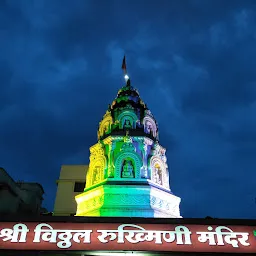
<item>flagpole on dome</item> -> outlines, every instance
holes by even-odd
[[[130,81],[127,71],[126,63],[126,59],[125,54],[123,60],[122,65],[122,69],[124,73],[124,78],[126,82],[126,85],[129,86],[130,86]]]

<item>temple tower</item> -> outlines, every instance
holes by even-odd
[[[166,149],[161,146],[159,142],[158,127],[156,120],[141,98],[137,90],[132,86],[126,71],[125,57],[122,67],[125,73],[126,84],[119,90],[117,96],[108,108],[99,125],[98,134],[98,142],[90,148],[90,161],[86,179],[86,186],[84,192],[76,196],[77,208],[76,216],[100,216],[147,217],[170,218],[181,218],[179,209],[180,199],[171,192],[169,182],[169,174],[166,155]]]

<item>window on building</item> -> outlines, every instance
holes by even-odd
[[[75,192],[83,192],[85,187],[85,182],[75,182],[74,191]]]

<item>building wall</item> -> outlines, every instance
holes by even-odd
[[[55,202],[54,206],[53,215],[58,216],[68,216],[76,214],[77,205],[74,197],[84,191],[86,176],[88,168],[88,165],[62,165],[59,178],[57,181],[57,190]]]
[[[32,206],[33,204],[33,209],[31,209],[31,211],[36,212],[40,211],[42,203],[42,201],[41,190],[37,183],[27,183],[23,182],[19,184],[19,188],[20,187],[22,191],[25,191],[24,196],[26,203]],[[29,194],[28,192],[29,190]]]
[[[17,212],[18,212],[19,205],[21,201],[21,200],[18,196],[13,193],[6,187],[4,187],[2,186],[0,190],[0,213],[5,214],[14,214]]]
[[[42,204],[44,191],[42,187],[39,183],[15,182],[7,172],[2,168],[0,168],[0,214],[28,214],[39,215],[41,212],[41,206]]]

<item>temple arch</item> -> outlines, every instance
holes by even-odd
[[[128,129],[129,128],[135,129],[136,127],[136,123],[138,118],[137,117],[135,113],[131,111],[125,111],[123,112],[119,115],[117,119],[119,120],[119,128],[125,128],[126,124]]]
[[[90,164],[86,181],[86,188],[90,187],[101,182],[104,178],[105,169],[107,165],[106,157],[104,156],[102,156],[90,162]]]
[[[122,178],[122,174],[124,163],[125,165],[128,161],[133,166],[134,178],[139,179],[141,178],[141,173],[142,161],[140,157],[136,153],[132,152],[121,152],[117,157],[115,163],[115,178]]]
[[[155,139],[157,136],[157,127],[155,122],[154,119],[149,116],[145,116],[143,120],[144,131],[148,134],[150,134],[151,131],[153,136]]]
[[[113,119],[111,115],[111,113],[106,113],[106,114],[100,124],[98,133],[98,137],[101,137],[107,133],[111,131],[111,126],[113,123]]]
[[[168,169],[166,168],[166,164],[158,157],[157,156],[153,156],[150,160],[151,178],[152,181],[157,184],[166,188],[167,189],[169,189],[169,181]]]

